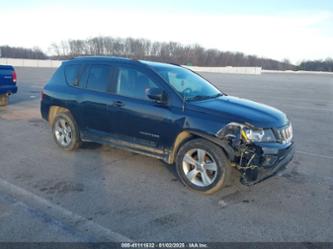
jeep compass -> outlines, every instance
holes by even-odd
[[[178,65],[127,59],[115,57],[99,57],[78,57],[62,63],[44,88],[41,95],[41,116],[51,124],[54,141],[62,148],[69,151],[77,149],[82,142],[96,142],[113,146],[160,159],[171,165],[175,165],[180,180],[190,188],[207,194],[215,192],[230,183],[232,170],[237,169],[241,183],[249,185],[257,183],[273,175],[291,161],[294,152],[292,124],[284,113],[272,107],[248,100],[230,96],[222,92],[204,78],[190,70]]]

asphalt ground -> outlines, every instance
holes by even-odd
[[[105,146],[89,144],[75,152],[65,152],[58,148],[52,139],[50,129],[45,121],[41,120],[39,109],[39,97],[42,86],[51,76],[54,69],[17,68],[19,93],[10,98],[9,106],[0,108],[0,241],[66,242],[71,241],[91,242],[102,241],[182,241],[229,242],[235,241],[248,242],[286,242],[333,242],[333,138],[332,131],[333,117],[333,75],[272,74],[252,75],[202,74],[223,91],[231,95],[247,98],[279,108],[288,115],[293,124],[297,154],[285,172],[249,188],[238,184],[208,197],[189,190],[178,181],[174,169],[158,160]]]

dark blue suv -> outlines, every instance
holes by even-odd
[[[8,96],[17,92],[17,88],[16,81],[17,81],[15,69],[11,66],[9,65],[0,65],[0,106],[4,106],[7,105],[8,101]]]
[[[286,115],[277,109],[251,101],[226,95],[199,75],[178,65],[135,60],[112,57],[78,57],[62,64],[44,88],[41,101],[41,115],[52,125],[52,133],[56,143],[65,150],[73,150],[78,148],[82,142],[94,142],[111,145],[160,159],[171,165],[175,164],[180,180],[193,189],[206,193],[212,193],[227,185],[230,181],[233,167],[240,172],[240,179],[243,184],[254,184],[274,174],[283,167],[292,159],[294,153],[292,126]]]

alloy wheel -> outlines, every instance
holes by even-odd
[[[217,176],[218,170],[216,162],[214,159],[205,149],[192,149],[187,152],[184,156],[183,160],[182,165],[183,172],[188,180],[193,184],[199,187],[206,187],[212,184],[215,180]]]
[[[60,118],[56,120],[55,127],[54,131],[56,139],[60,145],[61,145],[64,147],[68,146],[71,143],[72,139],[72,129],[67,121],[63,118]]]

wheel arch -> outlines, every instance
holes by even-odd
[[[172,165],[175,161],[176,156],[181,146],[186,142],[193,139],[198,138],[202,138],[207,140],[219,146],[224,152],[229,160],[232,161],[234,160],[234,152],[231,146],[230,146],[223,140],[206,133],[198,131],[187,130],[183,130],[185,131],[180,132],[177,136],[168,157],[168,163]]]
[[[67,112],[71,113],[69,109],[59,106],[54,105],[49,108],[48,119],[49,124],[51,124],[52,125],[57,114]]]

